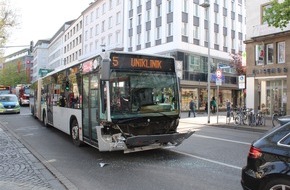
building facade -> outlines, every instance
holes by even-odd
[[[221,108],[224,108],[227,98],[235,105],[241,105],[241,90],[238,90],[237,76],[234,69],[230,65],[231,58],[230,54],[242,53],[244,51],[245,27],[245,4],[243,0],[235,1],[220,1],[216,0],[209,1],[210,6],[207,10],[199,5],[204,2],[197,0],[192,1],[188,0],[120,0],[115,1],[109,0],[103,0],[92,3],[83,13],[84,19],[84,39],[83,46],[85,58],[101,52],[102,48],[106,50],[118,50],[139,52],[142,53],[154,53],[173,56],[176,58],[181,78],[182,106],[182,110],[189,110],[189,100],[196,97],[198,102],[198,110],[204,110],[207,98],[207,83],[208,47],[210,50],[211,58],[210,60],[211,96],[215,96]],[[218,87],[216,84],[216,77],[215,73],[218,68],[222,70],[222,85]]]
[[[290,56],[290,24],[282,30],[278,28],[269,27],[268,24],[263,22],[263,15],[264,9],[268,7],[271,1],[267,0],[254,0],[246,3],[247,15],[247,37],[245,43],[246,43],[247,63],[247,106],[256,109],[262,109],[265,113],[270,115],[281,109],[289,114],[290,112],[290,104],[288,104],[286,100],[290,100],[290,84],[289,71],[290,60],[288,56]]]

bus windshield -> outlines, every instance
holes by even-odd
[[[112,119],[117,119],[134,117],[143,116],[159,116],[178,115],[179,111],[178,88],[176,76],[172,73],[168,72],[158,72],[154,71],[148,72],[138,72],[112,72],[110,79],[110,87],[111,115]]]

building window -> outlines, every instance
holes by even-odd
[[[109,0],[109,9],[113,9],[112,8],[113,5],[112,0]]]
[[[132,47],[132,42],[133,44],[132,39],[132,37],[130,37],[129,40],[129,45],[128,43],[129,47]]]
[[[132,17],[129,21],[129,28],[130,30],[133,26],[133,21]]]
[[[167,26],[167,36],[172,36],[173,34],[173,23],[168,23]]]
[[[194,6],[193,11],[193,16],[199,17],[198,16],[199,14],[198,9],[199,5],[194,3],[193,6]]]
[[[218,33],[214,33],[214,42],[215,44],[219,44],[219,42],[218,37],[219,39]]]
[[[112,17],[113,16],[109,17],[109,23],[108,26],[109,24],[108,28],[112,28]]]
[[[223,16],[223,26],[226,27],[227,25],[227,17]]]
[[[102,14],[105,14],[106,10],[106,4],[105,2],[102,6]]]
[[[119,44],[120,44],[121,37],[121,33],[122,32],[118,31],[116,33],[116,43]]]
[[[146,42],[150,42],[150,31],[149,29],[146,33]]]
[[[100,17],[99,16],[99,8],[97,8],[96,11],[96,18]]]
[[[157,10],[156,15],[158,19],[159,16],[160,18],[162,14],[161,5],[163,4],[159,4],[158,6],[157,4],[156,12]]]
[[[267,44],[266,47],[266,56],[267,60],[266,58],[266,64],[273,64],[273,55],[274,57],[273,53],[274,49],[273,48],[273,44]]]
[[[116,17],[116,25],[120,24],[121,17],[121,13],[119,12],[117,12]]]
[[[90,38],[94,37],[93,36],[93,28],[91,26],[90,31]]]
[[[161,27],[157,27],[156,30],[156,40],[162,39],[161,38]]]
[[[147,18],[147,21],[150,21],[151,19],[151,10],[147,10],[146,14]]]
[[[105,30],[105,21],[102,21],[102,32],[106,31]]]
[[[133,8],[133,4],[132,0],[129,0],[129,10],[132,10]]]
[[[140,13],[138,16],[138,21],[137,25],[141,25],[141,21],[142,17]]]
[[[95,40],[95,50],[99,49],[98,48],[98,40]]]
[[[261,13],[262,17],[261,20],[261,24],[267,24],[266,21],[262,21],[265,20],[263,18],[265,15],[265,11],[270,8],[273,7],[269,4],[262,6],[262,15]]]
[[[209,38],[208,35],[208,29],[206,29],[204,30],[205,34],[204,37],[205,35],[205,40],[207,43]]]
[[[227,47],[227,36],[224,35],[223,38],[223,46],[226,47]]]
[[[95,35],[98,35],[100,31],[99,30],[99,24],[97,24],[95,30]]]
[[[170,13],[172,12],[172,0],[167,0],[167,7],[168,11],[167,9],[168,13]]]
[[[183,0],[183,4],[182,11],[186,13],[188,12],[188,0]]]
[[[285,63],[285,42],[278,42],[277,45],[277,52],[278,50],[277,55],[277,60],[278,58],[277,62],[280,63],[278,64]]]
[[[193,29],[193,38],[195,39],[199,39],[199,30],[198,26],[194,26]]]
[[[264,57],[265,55],[264,50],[264,46],[259,44],[260,45],[256,45],[255,48],[255,53],[256,65],[264,65]]]
[[[219,14],[215,12],[215,24],[219,24]]]
[[[182,23],[182,34],[183,36],[187,36],[187,23]]]
[[[137,37],[137,45],[140,45],[141,43],[141,34],[138,34]]]
[[[108,37],[108,45],[111,45],[112,43],[112,34],[109,34]]]

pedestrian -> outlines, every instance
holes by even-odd
[[[210,103],[210,105],[212,113],[215,113],[216,111],[216,105],[217,107],[215,97],[212,97],[212,99]]]
[[[226,103],[226,112],[227,110],[226,120],[227,122],[225,123],[229,124],[230,122],[231,116],[230,118],[231,108],[231,104],[229,100],[227,98]]]
[[[195,110],[196,105],[194,101],[193,100],[192,98],[189,104],[189,108],[190,108],[188,115],[189,118],[190,116],[192,111],[194,117],[196,117]]]

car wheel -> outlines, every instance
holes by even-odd
[[[79,137],[79,127],[78,123],[76,119],[73,119],[71,123],[71,127],[70,125],[71,131],[71,135],[73,142],[73,144],[79,147],[83,144],[82,143]]]
[[[264,188],[261,189],[266,190],[290,190],[290,180],[282,179],[274,179],[276,180],[272,180],[267,183],[264,187]]]

